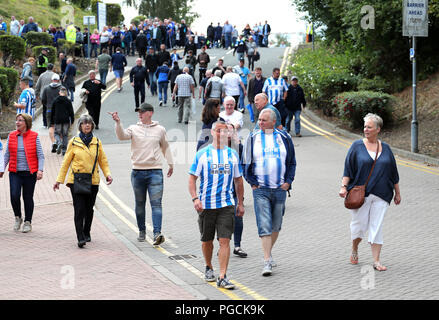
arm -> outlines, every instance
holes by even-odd
[[[54,186],[54,190],[59,189],[59,184],[63,184],[69,168],[74,157],[73,148],[73,142],[74,138],[70,140],[67,148],[66,153],[63,159],[63,162],[60,169]]]
[[[198,198],[198,196],[196,192],[196,182],[198,177],[194,175],[190,174],[189,177],[188,187],[191,198],[192,199]],[[201,201],[198,199],[197,199],[193,201],[193,202],[195,210],[200,213],[201,211],[202,213],[203,209]]]
[[[235,178],[234,177],[235,188],[237,196],[238,201],[237,208],[237,216],[241,217],[243,216],[245,211],[244,208],[244,202],[243,204],[244,198],[244,193],[243,180],[242,175],[241,177]]]
[[[101,168],[105,177],[106,177],[107,183],[108,185],[112,183],[113,179],[112,180],[111,173],[109,167],[108,160],[104,151],[103,148],[101,141],[99,141],[99,150],[98,161],[99,165]]]
[[[168,164],[169,168],[167,175],[168,178],[172,176],[173,172],[173,165],[174,167],[172,153],[166,136],[166,132],[164,131],[161,138],[160,142],[160,146],[163,154]]]
[[[38,159],[38,163],[37,180],[41,180],[43,176],[44,162],[45,159],[44,154],[41,143],[39,137],[40,136],[37,136],[36,143],[37,155]]]

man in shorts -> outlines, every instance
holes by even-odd
[[[198,220],[201,236],[202,250],[206,265],[205,274],[205,280],[210,282],[215,281],[215,277],[212,265],[213,243],[216,229],[220,247],[218,255],[220,270],[219,276],[216,280],[218,288],[233,289],[234,285],[227,279],[226,273],[230,256],[230,242],[234,229],[235,203],[232,191],[232,183],[234,183],[238,201],[237,216],[243,217],[244,213],[243,198],[244,191],[243,186],[242,171],[239,160],[239,156],[234,149],[227,147],[228,137],[228,128],[226,122],[218,121],[212,125],[211,133],[213,138],[213,143],[198,151],[189,172],[189,189],[195,209],[198,213]],[[200,177],[200,189],[197,196],[196,189],[196,181]]]

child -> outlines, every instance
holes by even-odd
[[[55,126],[55,138],[57,146],[56,154],[60,154],[62,150],[62,155],[64,156],[66,152],[68,141],[68,133],[70,126],[74,121],[74,114],[73,107],[71,101],[67,96],[67,89],[62,86],[59,92],[59,96],[54,100],[52,108],[51,117],[51,121]]]

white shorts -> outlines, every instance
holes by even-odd
[[[351,239],[364,238],[367,231],[368,233],[368,242],[372,244],[383,244],[383,240],[382,229],[384,216],[390,204],[375,195],[370,194],[365,200],[364,204],[359,209],[351,210],[352,220],[350,225],[351,231]]]

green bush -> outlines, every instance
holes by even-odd
[[[6,32],[4,30],[0,30],[0,37],[2,35],[6,35]]]
[[[66,52],[64,53],[68,56],[72,56],[73,57],[75,52],[75,48],[80,48],[81,46],[80,44],[72,43],[68,41],[65,39],[58,39],[58,52]]]
[[[7,60],[10,59],[10,65],[14,64],[15,60],[23,60],[25,53],[25,42],[21,37],[5,35],[1,35],[0,38],[0,50],[3,54],[3,60],[5,67],[7,64]]]
[[[56,60],[56,48],[51,46],[37,46],[32,48],[33,54],[36,59],[38,59],[38,57],[41,53],[41,51],[43,48],[47,48],[48,52],[47,55],[49,63],[50,63],[54,64]]]
[[[386,80],[378,76],[377,76],[372,79],[360,79],[358,85],[358,90],[361,91],[374,91],[387,93],[391,93],[391,84]]]
[[[3,106],[4,105],[8,105],[9,101],[13,94],[17,85],[19,77],[19,74],[15,69],[11,68],[0,67],[0,75],[4,75],[7,79],[7,83],[6,87],[2,87],[2,91],[1,96]]]
[[[29,47],[42,46],[49,46],[53,45],[53,38],[50,34],[43,32],[38,32],[30,31],[25,34],[26,43]]]
[[[60,1],[58,0],[49,0],[49,6],[55,9],[58,9],[60,6]]]
[[[388,94],[380,92],[366,91],[359,91],[357,92],[345,92],[336,96],[333,101],[335,112],[339,117],[353,128],[361,128],[364,123],[363,119],[366,114],[370,113],[374,113],[378,115],[382,118],[385,125],[392,123],[392,113],[395,102],[395,98]]]
[[[9,94],[8,89],[9,91],[8,85],[7,76],[3,74],[0,74],[0,105],[6,104],[6,102],[8,99]]]
[[[352,59],[349,54],[338,54],[333,52],[329,49],[324,47],[320,47],[313,51],[308,48],[301,49],[295,54],[293,64],[289,68],[289,72],[299,78],[299,82],[304,89],[305,93],[312,104],[318,108],[324,110],[325,114],[331,115],[333,111],[331,101],[334,96],[338,93],[356,90],[359,78],[351,69]]]

